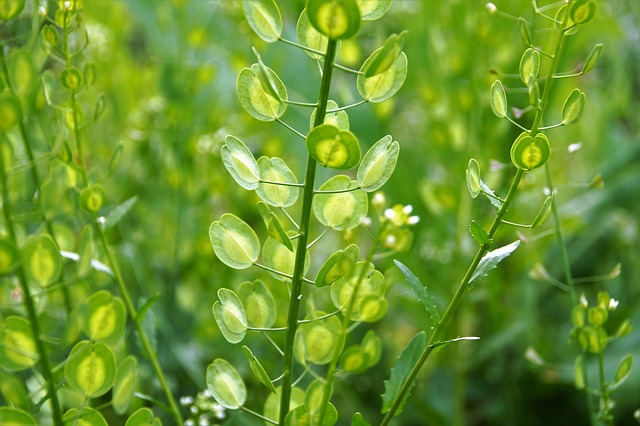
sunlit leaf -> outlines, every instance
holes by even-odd
[[[210,239],[216,256],[226,265],[235,269],[243,269],[249,267],[258,259],[260,248],[260,244],[257,236],[250,226],[233,214],[226,213],[221,216],[220,221],[216,221],[211,224],[209,231]]]
[[[342,170],[350,169],[354,167],[359,163],[361,156],[360,146],[358,141],[354,134],[347,130],[341,130],[336,126],[329,124],[321,124],[310,131],[306,139],[306,146],[311,156],[320,164],[325,167]]]
[[[244,405],[247,394],[246,387],[241,377],[233,366],[223,359],[217,358],[207,367],[206,374],[206,378],[207,388],[216,401],[225,408],[234,410]]]
[[[315,284],[318,288],[332,284],[341,278],[350,278],[355,270],[355,266],[359,258],[360,254],[359,247],[355,243],[342,250],[338,250],[329,257],[320,268],[316,276]]]
[[[308,18],[311,24],[317,31],[326,36],[335,40],[349,38],[355,35],[359,31],[361,18],[359,7],[355,0],[308,0],[306,5]]]
[[[357,90],[364,99],[370,102],[377,103],[382,102],[390,98],[402,87],[407,75],[408,60],[404,52],[399,53],[391,65],[385,71],[370,77],[365,77],[364,72],[376,58],[381,48],[372,53],[362,66],[356,80]]]
[[[31,324],[28,320],[17,316],[7,316],[0,325],[0,365],[5,369],[9,371],[19,371],[24,370],[33,366],[37,363],[39,357],[32,331]]]
[[[280,185],[273,183],[267,183],[261,182],[256,189],[256,194],[265,202],[270,205],[277,207],[287,207],[292,205],[297,201],[300,190],[298,186]],[[260,179],[267,181],[286,184],[298,184],[297,179],[295,175],[283,160],[277,157],[270,158],[263,156],[258,159],[257,164],[259,169]]]
[[[375,143],[367,152],[364,156],[357,171],[357,182],[361,189],[367,192],[373,192],[383,186],[392,174],[395,169],[399,153],[399,146],[398,142],[392,140],[391,136],[387,135]]]
[[[115,377],[116,371],[115,359],[111,349],[103,343],[99,342],[93,343],[86,341],[82,341],[77,343],[71,351],[64,367],[64,373],[68,386],[73,389],[80,392],[88,398],[93,398],[101,396],[111,389]]]
[[[491,251],[486,254],[481,260],[468,283],[471,283],[482,277],[487,275],[489,271],[497,267],[498,263],[511,254],[519,245],[521,241],[517,240],[516,241],[507,245]]]
[[[572,125],[578,122],[583,115],[586,102],[586,94],[579,89],[574,89],[571,93],[567,98],[563,106],[562,111],[562,123],[565,125]]]
[[[314,213],[319,222],[324,225],[337,230],[345,230],[357,227],[360,223],[360,218],[366,216],[368,209],[368,203],[366,193],[359,189],[354,189],[354,191],[333,193],[322,193],[318,194],[314,197],[313,208]],[[357,188],[357,182],[344,175],[338,175],[331,178],[318,189],[321,191],[342,191],[353,188]]]
[[[262,252],[262,256],[265,266],[290,276],[293,274],[295,263],[295,249],[297,246],[297,240],[293,240],[293,251],[288,249],[287,247],[277,240],[268,237],[263,244]],[[280,274],[272,273],[273,277],[281,281],[289,280],[290,279]],[[309,265],[306,261],[309,258],[305,259],[305,268]]]
[[[592,70],[596,65],[602,53],[604,45],[601,43],[597,43],[593,48],[585,61],[582,69],[580,74],[584,74]]]
[[[243,0],[243,9],[245,17],[253,30],[261,39],[267,42],[273,42],[278,40],[282,32],[283,25],[281,15],[276,2],[273,0]]]
[[[265,88],[260,77],[260,73],[265,71],[260,69],[259,64],[254,64],[249,68],[244,68],[239,74],[236,83],[236,90],[241,104],[245,110],[255,118],[262,121],[272,121],[277,119],[283,115],[287,108],[287,101],[288,97],[286,88],[275,72],[269,68],[265,67],[270,80],[275,86],[275,91],[280,95],[276,98],[269,93],[272,88]]]
[[[106,196],[101,184],[97,183],[88,186],[83,189],[80,195],[80,206],[82,210],[88,213],[94,214],[98,212],[102,206],[104,202]]]
[[[341,353],[341,349],[344,342],[340,337],[342,332],[342,326],[340,321],[335,315],[331,317],[315,321],[302,323],[298,326],[295,338],[295,344],[296,348],[295,353],[300,363],[307,361],[313,364],[320,365],[328,364],[333,358]],[[316,313],[316,315],[321,315],[321,313]]]
[[[427,311],[433,323],[437,325],[440,321],[440,317],[434,300],[429,293],[426,286],[422,284],[417,276],[406,266],[397,260],[394,260],[395,265],[399,268],[403,275],[414,292]]]
[[[60,254],[58,248],[52,238],[46,234],[42,234],[38,237],[34,238],[29,238],[22,249],[23,266],[28,279],[42,287],[46,287],[55,281],[60,275],[62,264]]]
[[[399,396],[400,390],[404,385],[412,368],[418,360],[427,343],[426,332],[420,332],[414,336],[397,360],[395,365],[391,370],[391,374],[389,380],[384,380],[385,392],[382,396],[383,404],[381,412],[385,413],[390,411],[391,407]],[[396,415],[400,414],[410,394],[410,390],[415,384],[411,383],[408,390],[405,394],[396,411]]]
[[[118,297],[113,295],[105,290],[100,290],[87,298],[84,303],[85,314],[83,324],[83,332],[93,341],[100,341],[113,342],[121,338],[124,332],[126,321],[126,311],[123,301]]]
[[[358,6],[360,7],[361,19],[364,21],[369,21],[376,20],[380,18],[388,11],[392,4],[392,0],[357,0]]]
[[[300,15],[296,27],[296,31],[299,43],[316,51],[325,52],[327,48],[328,38],[313,27],[309,21],[306,8],[304,9]],[[321,60],[324,56],[304,49],[305,53],[315,60]]]
[[[248,325],[252,327],[263,328],[272,327],[276,320],[276,306],[274,297],[265,284],[260,279],[255,281],[242,283],[238,290],[238,297],[246,313],[246,320]]]
[[[136,357],[129,355],[122,360],[118,366],[114,382],[112,396],[112,405],[114,410],[117,414],[122,415],[128,411],[138,384],[137,365]]]
[[[217,324],[226,340],[233,344],[238,343],[243,340],[246,334],[247,326],[247,317],[245,309],[237,295],[231,290],[224,288],[220,288],[217,293],[219,300],[214,303],[212,310]]]
[[[405,30],[399,34],[393,34],[389,36],[381,48],[377,49],[371,56],[367,66],[362,69],[365,78],[373,77],[384,72],[390,68],[405,47],[408,31]]]
[[[523,132],[518,137],[511,147],[510,153],[513,164],[518,168],[528,172],[535,170],[543,166],[549,159],[551,154],[551,150],[549,142],[545,134],[539,133],[533,139],[527,132]]]
[[[276,393],[276,389],[264,368],[259,361],[253,354],[247,346],[243,346],[242,348],[247,359],[249,363],[251,369],[254,375],[258,381],[266,386],[271,392]]]

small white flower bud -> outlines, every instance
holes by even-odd
[[[496,13],[498,9],[497,9],[496,5],[490,2],[486,4],[486,8],[487,10],[490,14],[494,14]]]
[[[373,197],[371,203],[376,207],[382,207],[385,203],[385,197],[383,193],[381,192],[376,192]]]
[[[384,215],[387,219],[392,220],[396,217],[396,212],[392,209],[389,208],[384,211]]]
[[[407,222],[409,225],[413,225],[417,224],[420,220],[420,217],[418,216],[410,216],[407,221]]]
[[[413,210],[413,206],[411,205],[406,205],[407,206],[404,206],[403,210],[408,216]]]
[[[609,302],[608,308],[609,310],[613,310],[616,309],[619,303],[620,302],[614,299],[612,297]]]

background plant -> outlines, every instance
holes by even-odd
[[[222,163],[219,151],[227,134],[239,135],[259,155],[283,157],[294,171],[304,168],[294,158],[306,158],[303,144],[291,144],[291,133],[282,126],[258,122],[242,109],[234,91],[238,71],[257,60],[250,46],[296,92],[295,99],[315,99],[318,88],[306,85],[303,76],[318,75],[315,61],[279,42],[268,47],[247,26],[240,2],[84,2],[83,23],[89,32],[89,45],[74,62],[80,70],[87,61],[97,69],[92,91],[81,99],[90,117],[98,94],[103,92],[107,101],[103,116],[85,131],[90,161],[87,168],[100,177],[117,142],[123,143],[120,165],[102,182],[107,198],[101,214],[132,197],[136,200],[123,218],[108,230],[108,238],[137,302],[160,293],[146,315],[151,314],[161,363],[177,396],[193,395],[193,403],[208,410],[214,403],[206,394],[203,370],[217,356],[235,359],[243,377],[250,377],[240,345],[228,345],[213,322],[210,304],[220,283],[240,283],[263,273],[252,268],[240,271],[222,265],[214,257],[206,228],[221,212],[231,211],[250,223],[262,228],[252,191],[240,191]],[[504,194],[509,148],[519,131],[504,120],[497,120],[490,109],[488,88],[498,77],[491,70],[517,71],[524,46],[515,21],[487,14],[486,2],[396,2],[376,25],[363,25],[357,43],[343,42],[338,63],[357,68],[390,34],[410,30],[405,50],[410,62],[404,87],[388,102],[364,106],[349,111],[351,129],[361,141],[371,142],[391,133],[402,145],[398,167],[385,186],[387,199],[411,204],[422,221],[412,227],[414,237],[411,252],[397,257],[426,283],[439,306],[446,303],[454,292],[448,284],[459,278],[451,273],[467,267],[476,247],[466,228],[472,218],[484,225],[493,207],[470,200],[464,175],[470,157],[478,159],[483,178],[491,188]],[[450,325],[451,336],[480,336],[482,341],[453,345],[432,356],[398,420],[402,425],[420,423],[427,417],[432,424],[546,424],[589,422],[584,393],[575,391],[573,365],[577,352],[567,347],[567,335],[573,327],[568,314],[575,304],[555,287],[528,275],[538,261],[552,277],[565,280],[551,219],[532,231],[520,230],[526,241],[466,298],[464,307]],[[592,307],[597,305],[597,291],[606,290],[619,304],[605,326],[613,333],[626,317],[638,324],[638,49],[636,25],[640,11],[635,0],[601,2],[595,19],[571,37],[561,70],[571,70],[598,42],[606,46],[597,67],[580,79],[555,82],[549,115],[559,117],[566,97],[576,87],[587,94],[588,104],[580,124],[556,130],[562,137],[549,139],[560,146],[552,153],[554,162],[568,167],[551,167],[552,178],[558,187],[559,211],[575,278],[607,275],[619,261],[623,273],[612,281],[578,284]],[[341,413],[359,407],[367,419],[378,419],[379,401],[392,364],[421,324],[429,324],[429,315],[399,274],[388,291],[389,313],[373,327],[383,342],[381,363],[363,375],[351,377],[348,388],[334,390],[336,406]],[[38,39],[40,27],[33,25],[34,9],[29,0],[20,14],[0,26],[0,35],[9,59],[14,48]],[[636,424],[638,369],[614,392],[616,424]],[[31,200],[24,185],[30,182],[26,153],[14,127],[9,137],[17,155],[9,180],[23,201]],[[612,380],[618,363],[626,353],[637,353],[638,333],[635,331],[607,347],[605,354],[606,377]],[[521,186],[516,205],[537,207],[544,199],[545,172],[532,173]],[[15,275],[2,276],[0,299],[3,318],[15,313]],[[139,357],[138,389],[164,400],[146,361]],[[498,10],[534,22],[530,1],[495,2]],[[54,114],[30,114],[30,128],[43,130],[62,119]],[[303,130],[308,125],[308,110],[291,108],[286,121]],[[302,0],[279,3],[283,16],[298,17],[305,4]],[[41,154],[49,151],[49,137],[37,136],[42,180],[49,176]],[[351,78],[335,81],[340,95],[357,100]],[[93,402],[108,420],[122,423],[109,406],[98,406],[109,394]],[[532,346],[544,361],[543,367],[531,364],[522,355]],[[75,211],[78,221],[73,223],[77,245],[87,214]],[[606,185],[600,190],[584,190],[599,171]],[[92,284],[119,294],[100,273]],[[35,70],[60,69],[56,61],[36,62]],[[227,416],[227,424],[251,421],[249,416]],[[155,405],[154,414],[173,424],[169,415]],[[279,362],[264,365],[269,372],[281,368]],[[19,382],[29,383],[30,374],[16,375]],[[32,206],[30,223],[41,223]],[[48,2],[49,17],[59,6]],[[545,32],[531,36],[543,43]],[[189,396],[183,399],[186,419]],[[597,363],[587,367],[597,373]]]

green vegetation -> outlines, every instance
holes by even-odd
[[[458,2],[369,0],[99,2],[0,0],[0,423],[25,425],[126,424],[434,425],[543,424],[631,425],[640,422],[638,356],[640,311],[638,165],[640,154],[638,4],[632,0]]]

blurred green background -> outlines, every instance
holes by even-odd
[[[223,340],[210,313],[217,289],[266,275],[258,270],[233,271],[214,258],[207,227],[224,212],[232,212],[261,230],[255,195],[238,187],[223,167],[218,150],[228,133],[241,138],[257,155],[281,156],[301,178],[306,154],[303,144],[280,125],[257,122],[243,111],[234,93],[237,72],[256,61],[250,49],[255,45],[265,62],[278,73],[287,86],[290,99],[314,101],[318,89],[317,65],[301,52],[283,44],[267,45],[253,34],[243,18],[240,0],[84,1],[85,17],[90,43],[86,55],[97,65],[97,89],[106,93],[108,109],[89,135],[95,170],[103,170],[115,143],[124,143],[123,160],[114,175],[103,183],[112,206],[135,196],[138,200],[112,236],[133,291],[144,297],[161,295],[153,310],[158,329],[158,348],[178,395],[192,395],[205,388],[204,370],[213,357],[239,358],[234,364],[244,373],[249,373],[239,351]],[[478,159],[485,179],[498,193],[505,193],[512,172],[508,150],[519,129],[494,116],[489,106],[489,87],[499,73],[516,73],[524,46],[514,20],[488,13],[482,0],[396,0],[387,16],[373,24],[364,24],[356,41],[342,43],[339,62],[356,68],[392,33],[408,29],[409,76],[400,92],[391,101],[350,111],[351,128],[366,148],[388,133],[401,143],[397,171],[383,189],[389,204],[411,204],[421,220],[413,229],[415,237],[411,250],[398,256],[426,283],[441,306],[445,306],[476,248],[466,229],[472,219],[486,225],[492,218],[491,206],[479,198],[473,201],[466,190],[465,171],[469,157]],[[572,304],[568,293],[528,277],[533,265],[540,261],[555,278],[563,276],[550,221],[530,232],[501,227],[498,244],[521,238],[526,243],[470,292],[447,334],[481,336],[481,340],[448,347],[428,362],[398,425],[577,425],[589,422],[584,393],[574,390],[571,366],[578,350],[568,342]],[[584,77],[556,82],[546,125],[558,122],[563,101],[575,86],[587,93],[587,111],[579,125],[547,132],[553,148],[551,167],[575,277],[607,274],[619,261],[623,272],[617,280],[580,285],[591,301],[599,289],[606,289],[621,303],[609,320],[612,331],[626,317],[640,330],[640,201],[640,3],[636,0],[601,0],[598,17],[568,41],[561,68],[568,71],[582,63],[595,43],[604,43],[605,51],[596,69]],[[377,419],[383,383],[395,358],[417,330],[428,327],[428,317],[405,282],[398,277],[389,294],[390,313],[375,328],[384,341],[384,358],[376,370],[337,385],[335,401],[339,411],[362,410],[371,421]],[[636,331],[607,349],[607,373],[611,376],[622,355],[634,352],[636,365],[630,379],[615,393],[617,425],[634,425],[633,412],[640,407],[640,333]],[[544,172],[528,175],[510,213],[512,220],[525,222],[535,215],[544,198]],[[343,105],[359,100],[352,75],[338,74],[331,96]],[[285,22],[285,37],[295,39],[295,24],[304,1],[278,2]],[[494,1],[500,11],[534,20],[529,0]],[[307,130],[309,110],[291,107],[283,119],[298,129]],[[526,361],[523,355],[530,346],[557,368],[540,368]],[[585,187],[598,172],[606,181],[603,190]],[[248,424],[248,417],[234,414],[227,424]],[[267,347],[255,342],[253,351],[267,359]],[[263,400],[266,391],[254,384],[250,389]],[[549,34],[533,34],[543,47]],[[278,360],[266,363],[267,368],[278,372]],[[389,258],[377,265],[383,270],[392,266]],[[508,87],[520,82],[500,77]],[[582,148],[570,153],[569,146],[580,143]]]

